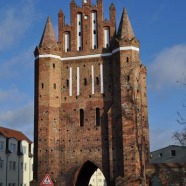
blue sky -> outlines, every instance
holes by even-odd
[[[186,67],[186,26],[185,22],[186,18],[185,10],[186,4],[186,0],[158,0],[154,1],[144,0],[114,0],[117,12],[117,24],[118,26],[123,8],[126,7],[131,21],[135,35],[141,42],[140,53],[142,63],[146,65],[148,72],[148,79],[147,83],[148,93],[149,123],[150,127],[151,151],[175,143],[171,137],[173,132],[182,128],[176,121],[178,118],[177,111],[184,113],[182,106],[186,98],[184,87],[176,83],[177,80],[184,80],[184,75]],[[33,129],[34,73],[34,57],[33,53],[34,49],[39,42],[48,16],[50,16],[57,36],[57,14],[61,8],[66,16],[66,22],[69,23],[69,0],[7,0],[0,3],[0,125],[23,131],[32,141]],[[104,12],[105,18],[109,18],[108,10],[112,0],[104,0]],[[77,4],[81,6],[81,0],[76,0]]]

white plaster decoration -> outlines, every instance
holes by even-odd
[[[70,67],[70,73],[69,84],[70,82],[69,87],[69,95],[72,96],[72,67]]]
[[[85,59],[90,58],[102,57],[106,57],[110,56],[115,53],[119,51],[132,50],[139,52],[139,48],[132,46],[127,46],[125,47],[120,47],[112,51],[112,53],[97,54],[89,55],[81,56],[69,57],[61,58],[60,56],[49,54],[45,54],[36,56],[35,60],[39,59],[40,58],[52,58],[62,60],[62,61],[69,60]]]
[[[65,52],[68,52],[70,49],[70,34],[71,33],[67,32],[65,34]]]
[[[82,16],[79,12],[77,15],[77,51],[81,50],[82,46],[82,28],[81,30],[82,26]]]
[[[92,74],[92,94],[96,93],[95,92],[94,85],[95,82],[94,81],[94,66],[92,64],[91,68]]]
[[[97,12],[92,12],[92,49],[98,48],[97,47]]]
[[[80,69],[81,68],[77,67],[77,96],[81,95],[80,94]]]
[[[107,29],[104,29],[104,47],[106,48],[110,47],[110,32],[109,28],[105,28]]]
[[[103,64],[100,64],[100,72],[101,86],[101,94],[105,93],[104,92],[104,88],[103,77]]]

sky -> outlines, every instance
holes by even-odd
[[[123,8],[126,8],[135,34],[140,43],[140,55],[141,61],[147,68],[147,87],[150,136],[150,143],[151,151],[170,145],[176,144],[172,137],[173,132],[183,128],[177,122],[178,117],[177,112],[181,112],[184,117],[185,111],[183,106],[186,101],[186,94],[185,87],[176,81],[185,82],[186,60],[186,12],[185,14],[186,0],[181,0],[177,1],[173,0],[158,0],[154,1],[144,0],[114,0],[117,13],[117,29],[120,20]],[[66,21],[69,25],[70,0],[4,0],[0,2],[0,126],[22,131],[28,137],[33,140],[34,84],[34,56],[33,52],[35,48],[39,43],[48,16],[50,16],[57,38],[58,20],[57,16],[60,9],[65,13]],[[111,0],[104,0],[104,14],[105,18],[109,19],[109,7],[112,2]],[[81,7],[81,0],[76,0],[77,4]],[[92,0],[93,4],[96,4],[96,0]]]

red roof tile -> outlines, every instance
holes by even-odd
[[[26,141],[31,144],[33,142],[27,138],[22,132],[6,128],[2,127],[0,127],[0,134],[4,136],[6,138],[14,138],[19,141],[25,140]]]

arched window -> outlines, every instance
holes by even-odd
[[[100,109],[98,108],[96,108],[96,126],[100,126]]]
[[[99,84],[99,77],[96,77],[96,84]]]
[[[66,86],[69,87],[69,80],[67,78],[66,82]]]
[[[84,78],[84,85],[87,85],[87,80],[88,79]]]
[[[82,109],[80,109],[80,127],[84,126],[84,110]]]
[[[130,81],[130,76],[128,74],[127,79],[127,81]]]

